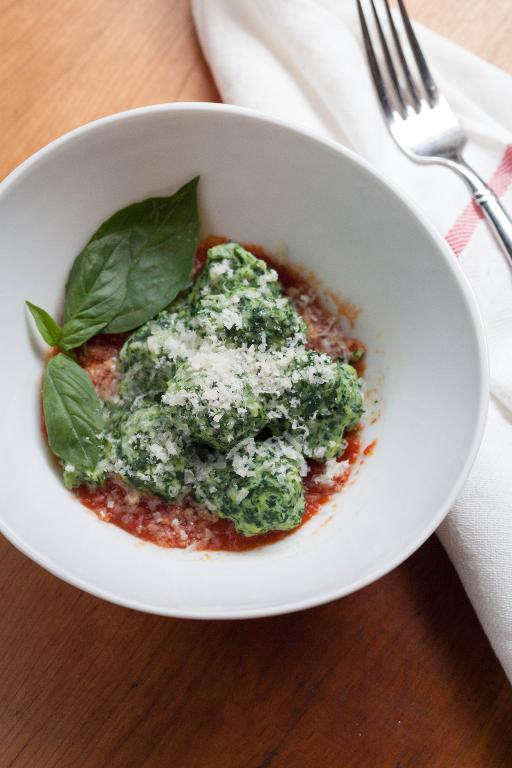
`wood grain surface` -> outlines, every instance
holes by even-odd
[[[509,768],[512,764],[512,693],[457,578],[438,541],[433,537],[407,562],[374,585],[332,604],[290,616],[239,622],[195,622],[154,617],[107,604],[57,580],[17,552],[7,541],[0,542],[0,768],[321,768]],[[2,177],[33,151],[64,132],[88,120],[133,106],[172,100],[218,100],[218,95],[197,44],[186,0],[0,0],[0,133],[2,140],[0,171]],[[419,20],[512,72],[512,2],[508,0],[409,0],[409,7]]]

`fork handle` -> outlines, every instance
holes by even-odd
[[[466,183],[470,190],[474,201],[479,205],[491,227],[512,269],[512,219],[490,187],[482,179],[465,161],[461,156],[453,161],[448,161],[448,165],[460,175]]]

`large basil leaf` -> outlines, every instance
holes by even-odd
[[[114,333],[132,330],[147,321],[171,302],[182,289],[189,285],[192,267],[199,238],[199,221],[197,207],[197,177],[185,185],[171,197],[151,198],[132,205],[116,213],[102,225],[93,237],[91,243],[108,235],[122,235],[128,245],[130,262],[124,299],[119,310],[110,322],[103,328],[103,332]]]
[[[45,369],[43,385],[43,409],[50,448],[65,464],[69,463],[78,469],[93,469],[101,457],[102,447],[100,434],[105,427],[99,399],[88,375],[77,363],[64,354],[59,354],[50,360]]]
[[[77,257],[72,268],[67,284],[63,326],[60,347],[64,350],[69,350],[82,344],[105,327],[119,311],[125,298],[130,261],[129,244],[124,232],[103,235],[91,241]]]
[[[59,345],[61,337],[61,329],[54,319],[43,309],[26,300],[26,304],[32,315],[36,325],[42,337],[47,344],[55,347]]]

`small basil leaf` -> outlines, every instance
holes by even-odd
[[[116,315],[102,330],[106,333],[116,333],[131,330],[143,324],[168,305],[182,289],[189,285],[192,267],[199,238],[200,228],[197,207],[197,177],[185,185],[170,197],[152,198],[132,205],[115,214],[101,226],[94,236],[92,242],[113,233],[124,236],[129,247],[130,265],[123,303]]]
[[[86,469],[93,469],[101,458],[102,446],[100,434],[105,427],[99,398],[87,373],[75,361],[63,354],[59,354],[50,360],[46,367],[43,382],[43,408],[50,449],[66,464],[70,464],[77,468]]]
[[[90,242],[76,258],[67,283],[63,326],[60,346],[65,351],[79,346],[104,328],[107,323],[116,315],[122,305],[126,292],[126,284],[130,262],[129,244],[123,233],[105,235]]]
[[[25,301],[26,305],[31,313],[37,327],[42,337],[47,344],[54,347],[58,346],[61,338],[61,329],[54,319],[43,309],[35,305],[28,301]]]

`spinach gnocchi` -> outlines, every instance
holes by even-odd
[[[324,462],[344,453],[345,431],[356,427],[363,412],[361,382],[352,365],[307,348],[306,325],[282,290],[276,272],[237,243],[226,243],[209,249],[205,265],[191,290],[179,296],[169,307],[130,335],[119,353],[119,384],[117,393],[103,405],[106,427],[103,437],[104,451],[94,471],[104,476],[114,474],[137,487],[172,501],[191,497],[221,518],[231,520],[237,532],[245,536],[297,527],[305,510],[305,500],[302,481],[309,469],[304,457]],[[81,478],[69,475],[68,484],[78,483]]]

